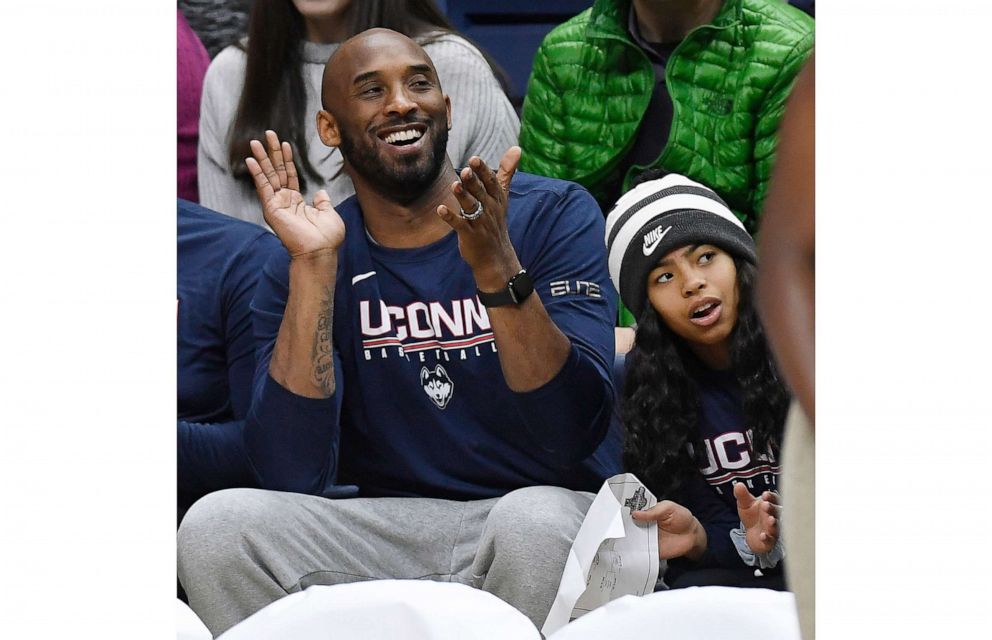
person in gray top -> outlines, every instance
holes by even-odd
[[[350,179],[342,170],[341,152],[318,143],[315,115],[321,110],[321,79],[325,63],[345,39],[371,27],[385,27],[408,35],[424,48],[434,62],[445,92],[451,98],[454,125],[450,132],[447,153],[455,167],[465,166],[473,154],[495,167],[505,150],[516,143],[520,122],[491,65],[481,51],[459,35],[431,0],[254,0],[247,40],[223,50],[212,62],[204,79],[198,154],[199,201],[206,207],[264,226],[261,209],[242,159],[249,155],[248,141],[263,138],[265,129],[277,130],[296,148],[303,196],[311,200],[318,190],[325,189],[335,205],[355,192]]]
[[[205,48],[211,60],[222,50],[246,35],[248,17],[253,0],[178,0],[178,7]]]

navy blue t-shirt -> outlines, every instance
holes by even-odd
[[[232,218],[179,198],[177,205],[177,297],[178,485],[181,504],[189,505],[198,497],[210,491],[226,487],[254,485],[242,444],[243,419],[247,415],[255,364],[250,301],[263,266],[274,253],[285,252],[277,237],[259,226]]]
[[[288,294],[288,258],[281,255],[267,264],[253,304],[260,346],[255,398],[245,434],[249,455],[265,487],[315,493],[334,479],[358,485],[365,496],[418,496],[457,499],[491,498],[521,487],[546,484],[593,491],[621,466],[619,433],[604,439],[612,410],[613,320],[616,296],[607,273],[602,212],[587,191],[573,183],[517,173],[511,186],[508,231],[518,257],[535,281],[535,290],[557,327],[570,339],[573,348],[561,372],[543,387],[528,393],[513,393],[505,383],[486,309],[479,303],[471,270],[460,256],[455,232],[426,247],[393,250],[377,245],[368,238],[357,199],[352,196],[336,208],[346,224],[346,238],[339,255],[334,312],[334,347],[340,358],[336,395],[342,399],[340,431],[334,417],[333,399],[315,400],[292,395],[266,373]]]

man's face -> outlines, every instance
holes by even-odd
[[[422,49],[404,36],[386,31],[379,31],[357,38],[344,45],[348,49],[333,57],[328,73],[333,77],[324,86],[324,101],[336,122],[340,148],[354,179],[363,179],[393,200],[411,200],[424,192],[437,178],[444,164],[450,119],[449,102],[443,94],[433,65]]]

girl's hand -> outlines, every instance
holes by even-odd
[[[734,485],[734,495],[736,499],[739,517],[745,528],[745,540],[753,553],[768,553],[774,548],[779,536],[779,521],[781,513],[780,499],[777,493],[769,491],[765,491],[760,498],[755,498],[747,489],[744,483],[739,482]]]
[[[656,521],[658,525],[659,547],[659,555],[661,559],[666,560],[684,556],[692,560],[697,560],[705,552],[707,545],[706,531],[695,516],[686,508],[672,501],[666,500],[658,502],[654,507],[644,511],[633,511],[630,516],[639,521]]]

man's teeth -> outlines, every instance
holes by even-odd
[[[419,139],[422,135],[422,133],[415,129],[410,129],[391,133],[384,138],[384,141],[390,144],[394,144],[398,142],[413,140]]]

